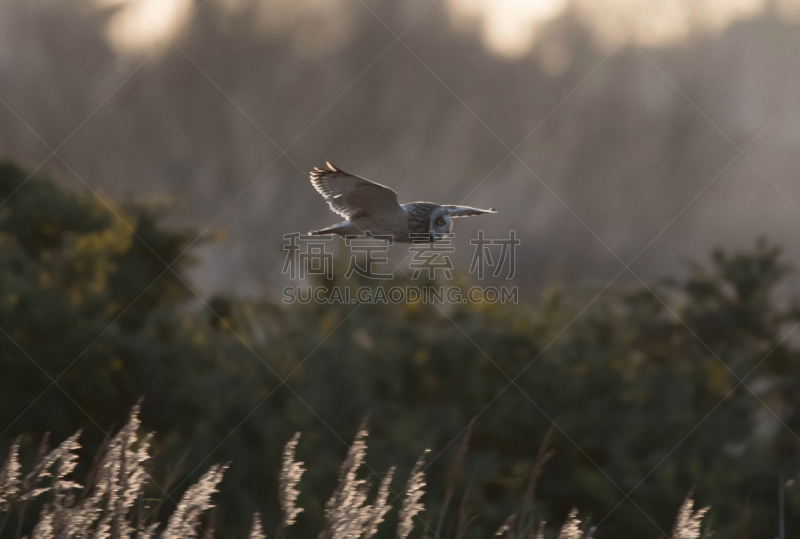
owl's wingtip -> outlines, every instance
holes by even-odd
[[[328,168],[327,170],[322,168],[316,167],[309,173],[312,180],[316,180],[322,177],[331,172],[341,172],[341,170],[336,167],[328,161],[326,164]]]

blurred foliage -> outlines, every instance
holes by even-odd
[[[320,528],[324,503],[336,484],[338,467],[361,421],[367,416],[370,430],[368,466],[379,475],[401,462],[393,488],[399,492],[412,464],[424,448],[431,447],[426,519],[436,524],[449,466],[467,423],[477,415],[462,482],[472,481],[471,502],[480,516],[474,525],[475,536],[486,536],[517,508],[540,440],[554,419],[556,452],[537,487],[537,515],[548,522],[563,522],[573,506],[603,521],[597,537],[650,537],[669,530],[676,510],[692,487],[699,504],[713,506],[709,518],[720,537],[773,537],[777,525],[779,476],[788,481],[798,475],[800,415],[797,340],[786,336],[800,321],[800,312],[780,286],[791,270],[776,247],[762,241],[747,253],[714,252],[710,265],[692,264],[689,277],[653,287],[610,288],[588,306],[556,287],[546,289],[535,306],[463,305],[285,305],[269,298],[198,298],[182,280],[192,260],[183,255],[195,233],[165,228],[155,210],[69,192],[6,163],[0,169],[0,241],[0,452],[23,433],[23,457],[31,460],[43,431],[58,442],[82,426],[84,451],[90,455],[113,426],[120,425],[136,400],[143,395],[142,420],[147,430],[155,430],[153,476],[164,489],[180,492],[214,462],[233,462],[220,488],[217,528],[226,536],[246,536],[253,511],[262,511],[267,531],[278,523],[277,480],[282,446],[299,430],[298,458],[308,463],[298,503],[306,509],[288,535],[307,536]],[[787,529],[800,529],[800,496],[792,485],[786,489]],[[444,537],[451,537],[457,523],[452,513],[444,519]],[[152,497],[165,496],[153,486]],[[636,487],[629,501],[623,494]]]

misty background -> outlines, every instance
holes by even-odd
[[[691,2],[687,0],[545,0],[538,2],[471,0],[356,1],[142,0],[1,2],[0,8],[0,153],[30,169],[40,168],[73,190],[92,188],[116,198],[162,200],[176,225],[191,224],[215,240],[200,247],[192,281],[204,292],[249,293],[273,289],[281,282],[282,234],[322,227],[339,221],[308,182],[307,171],[329,160],[345,170],[393,187],[402,202],[420,200],[498,208],[500,215],[456,222],[456,246],[464,270],[472,253],[468,241],[481,228],[490,236],[505,237],[513,228],[520,239],[516,279],[525,293],[536,293],[552,274],[571,282],[608,282],[646,247],[630,268],[649,282],[681,270],[685,258],[703,258],[713,246],[739,247],[762,235],[785,246],[788,260],[800,259],[798,170],[800,66],[800,2],[753,0]]]

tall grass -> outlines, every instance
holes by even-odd
[[[44,499],[28,539],[145,539],[159,535],[163,539],[195,538],[200,534],[206,539],[214,537],[212,497],[226,470],[226,465],[215,464],[193,485],[187,489],[164,526],[153,518],[161,504],[152,507],[144,495],[145,484],[151,479],[144,466],[149,457],[151,434],[140,435],[139,407],[135,406],[126,425],[101,447],[82,486],[71,478],[77,464],[79,431],[50,451],[46,434],[32,468],[24,477],[19,460],[20,439],[14,441],[0,470],[0,535],[10,522],[16,521],[15,538],[20,539],[29,505],[35,499]],[[417,529],[422,537],[443,539],[442,525],[448,509],[455,497],[469,443],[471,428],[467,429],[448,475],[444,499],[435,528],[423,517],[426,480],[424,468],[427,449],[417,460],[403,489],[395,494],[391,489],[395,468],[383,475],[374,494],[369,474],[364,473],[367,430],[362,424],[340,469],[338,484],[325,505],[325,524],[317,539],[369,539],[376,535],[387,514],[393,507],[389,495],[403,499],[398,508],[395,534],[398,539],[406,539]],[[536,486],[544,466],[553,454],[550,444],[553,432],[548,432],[536,457],[518,512],[509,516],[494,536],[509,539],[542,539],[545,523],[534,518],[533,503]],[[281,520],[275,532],[275,538],[283,538],[303,510],[297,506],[298,486],[306,468],[294,458],[300,437],[298,432],[285,446],[279,481]],[[672,539],[696,539],[710,536],[710,530],[702,531],[702,520],[708,508],[695,510],[691,493],[680,507],[672,533]],[[579,519],[577,509],[573,509],[558,533],[558,539],[590,539],[596,530]],[[469,504],[468,486],[459,505],[453,539],[463,539],[470,533],[470,525],[476,517]],[[260,515],[255,513],[249,539],[266,539]]]

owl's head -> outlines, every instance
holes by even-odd
[[[452,220],[447,209],[443,207],[438,207],[431,213],[430,217],[429,230],[433,239],[438,240],[443,238],[452,231]]]

